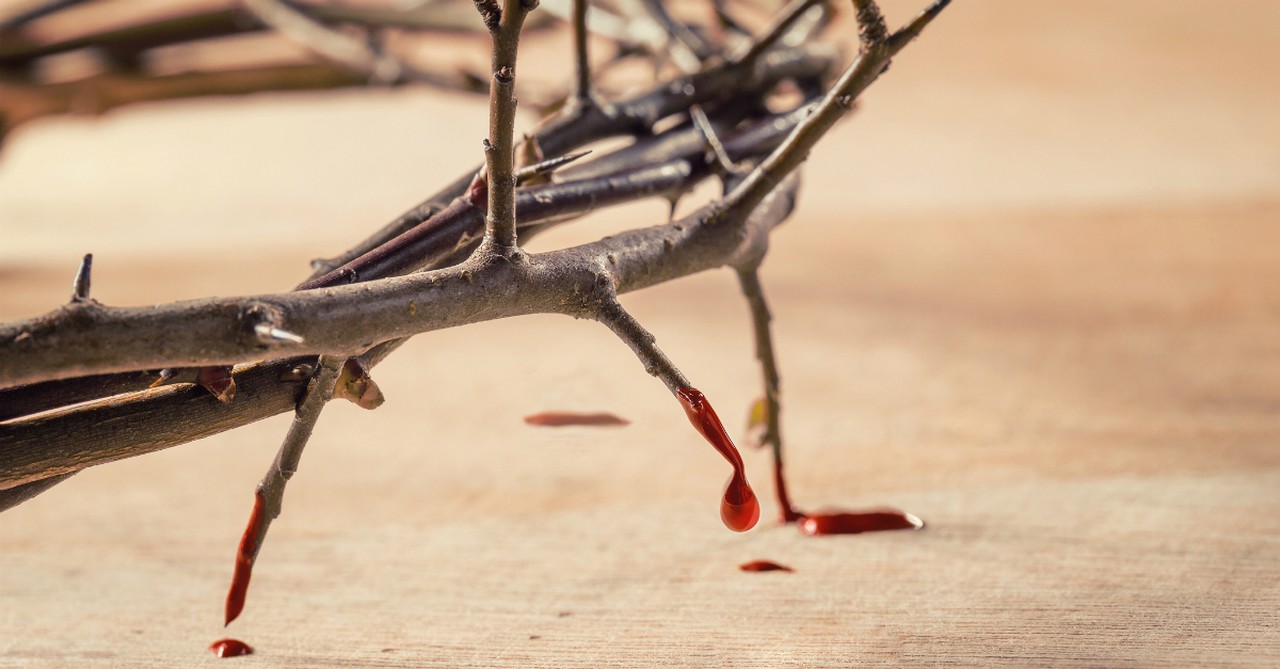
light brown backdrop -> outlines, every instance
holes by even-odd
[[[215,661],[203,647],[222,634],[220,608],[253,487],[285,430],[285,417],[159,454],[91,470],[0,518],[0,666],[492,667],[709,666],[1266,666],[1280,662],[1280,83],[1280,5],[1267,2],[957,2],[865,97],[863,107],[812,156],[799,214],[778,233],[764,274],[776,315],[794,492],[800,506],[896,504],[930,523],[925,532],[810,539],[768,523],[743,536],[724,530],[715,511],[727,467],[689,428],[676,403],[601,326],[548,316],[500,322],[419,337],[376,373],[390,400],[375,413],[335,404],[325,414],[257,569],[247,611],[229,632],[259,647],[248,659]],[[94,296],[112,305],[286,289],[306,273],[306,260],[341,249],[474,162],[486,122],[476,100],[405,90],[134,107],[98,120],[45,120],[14,133],[0,159],[0,318],[30,317],[64,301],[79,253],[95,252]],[[730,276],[718,272],[627,297],[625,301],[735,427],[758,389],[745,310]],[[664,205],[649,203],[579,223],[535,242],[544,249],[655,220]],[[625,429],[534,430],[520,416],[544,409],[610,410],[634,421]],[[761,557],[793,565],[795,574],[741,574],[735,565]],[[749,474],[767,491],[767,456],[750,453]],[[915,4],[890,2],[890,19],[904,21]]]

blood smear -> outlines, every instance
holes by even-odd
[[[628,425],[630,421],[610,413],[603,412],[593,413],[586,413],[551,411],[524,416],[524,422],[529,425],[547,427],[582,426],[617,427]]]

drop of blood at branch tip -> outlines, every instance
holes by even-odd
[[[245,642],[235,639],[229,638],[225,638],[213,642],[207,649],[215,655],[220,658],[234,657],[252,654],[255,650]]]
[[[735,475],[728,481],[721,505],[721,519],[729,529],[739,532],[744,532],[754,527],[758,522],[760,515],[760,506],[754,492],[744,478]]]
[[[758,521],[760,513],[759,503],[745,476],[745,468],[740,454],[732,442],[712,406],[702,393],[694,388],[680,388],[676,394],[682,405],[690,422],[703,436],[730,464],[733,470],[725,490],[721,505],[721,518],[725,525],[733,531],[744,532],[751,529]]]

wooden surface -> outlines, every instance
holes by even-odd
[[[959,3],[869,92],[858,115],[815,153],[798,216],[777,234],[764,279],[774,304],[795,497],[802,507],[896,505],[927,520],[924,532],[809,539],[769,522],[742,536],[721,527],[715,509],[728,468],[689,428],[676,403],[602,326],[549,316],[500,322],[420,337],[376,371],[389,402],[375,413],[335,404],[324,416],[257,569],[246,614],[224,634],[220,609],[253,486],[285,431],[284,417],[156,455],[90,470],[0,518],[0,667],[377,667],[1272,666],[1280,662],[1280,259],[1280,4],[1260,2]],[[34,315],[65,299],[79,253],[95,251],[94,295],[112,305],[283,289],[305,274],[306,259],[336,251],[456,174],[456,151],[478,151],[485,120],[472,100],[406,92],[141,107],[96,120],[35,123],[12,136],[0,161],[0,319]],[[758,388],[744,306],[729,275],[720,272],[630,296],[626,302],[736,428]],[[614,411],[633,422],[621,429],[532,429],[520,417],[542,410]],[[662,205],[650,202],[546,236],[539,249],[661,217]],[[258,647],[253,657],[216,661],[203,647],[228,632]],[[792,565],[796,573],[742,574],[736,564],[763,557]],[[767,456],[748,453],[748,474],[767,492]],[[910,4],[892,3],[890,17],[904,19]]]

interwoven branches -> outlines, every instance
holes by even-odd
[[[617,333],[673,392],[690,383],[653,344],[653,338],[618,305],[616,295],[726,265],[738,271],[757,318],[758,342],[770,347],[756,269],[766,253],[770,231],[789,215],[794,204],[797,169],[812,148],[904,46],[949,3],[938,0],[899,31],[889,32],[872,0],[855,0],[860,52],[832,84],[839,51],[820,42],[785,38],[790,30],[812,31],[823,21],[801,20],[806,14],[826,16],[824,2],[794,1],[753,41],[736,43],[728,30],[718,56],[705,50],[716,44],[683,25],[668,38],[686,45],[699,61],[696,71],[660,81],[648,93],[610,101],[592,85],[584,37],[598,8],[579,1],[565,8],[575,30],[576,80],[568,103],[516,148],[515,115],[517,46],[525,15],[537,16],[536,1],[479,1],[475,25],[493,37],[489,128],[483,169],[471,171],[348,251],[323,264],[300,291],[240,298],[199,300],[139,309],[108,308],[90,298],[87,262],[72,301],[42,317],[0,325],[0,502],[2,509],[85,467],[162,449],[299,407],[300,437],[290,436],[284,449],[298,454],[316,414],[330,395],[362,398],[372,382],[367,373],[406,337],[437,329],[532,313],[558,313],[601,321]],[[720,174],[729,193],[682,218],[571,248],[532,255],[520,250],[518,240],[600,207],[655,195],[676,199],[699,180]],[[637,137],[630,147],[566,164],[556,158],[613,135]],[[264,15],[274,10],[312,30],[327,19],[286,1],[250,3]],[[772,112],[764,102],[781,81],[813,93],[790,109]],[[234,399],[188,382],[234,365],[235,373],[218,376],[235,389]],[[773,355],[763,353],[772,421],[778,413]],[[274,465],[262,484],[283,491],[286,470]],[[551,157],[548,163],[516,168],[516,153]],[[386,63],[370,51],[360,68]],[[665,13],[648,17],[659,24],[675,21]],[[131,394],[159,381],[163,390]],[[296,467],[296,454],[276,459]],[[332,38],[331,32],[297,32]]]

